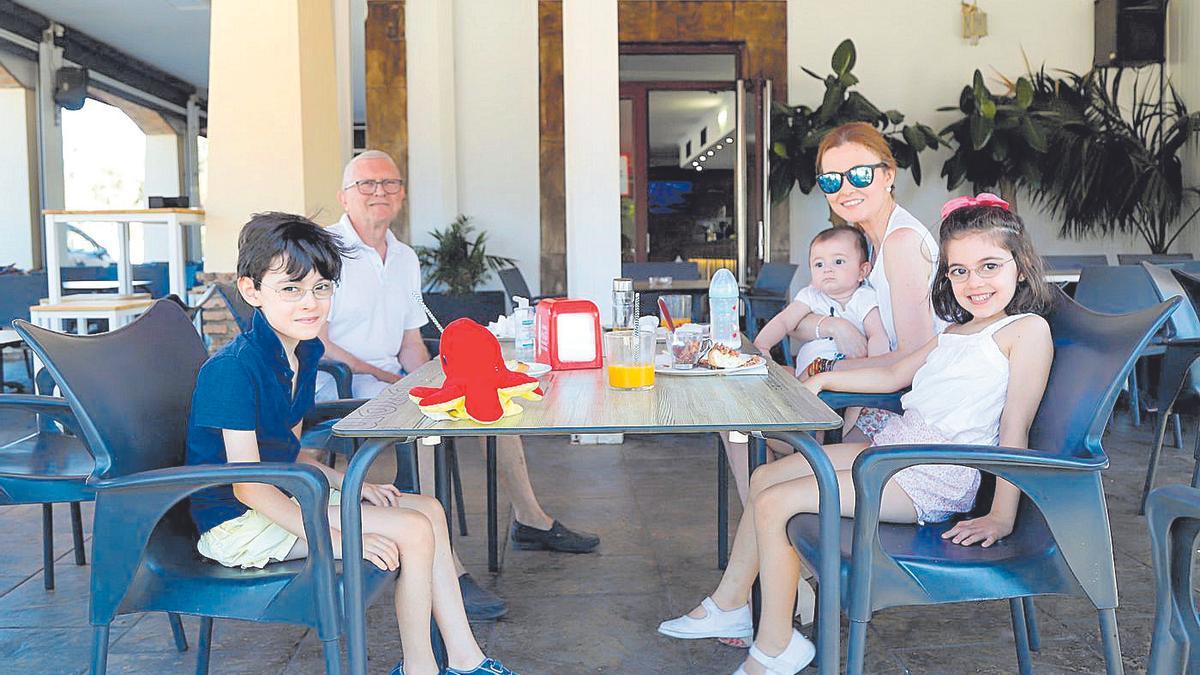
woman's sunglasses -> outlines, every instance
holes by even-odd
[[[852,167],[845,172],[827,172],[817,175],[816,181],[820,189],[827,194],[837,193],[843,185],[843,177],[855,188],[865,188],[873,182],[875,169],[880,168],[887,168],[887,164],[883,162],[867,165],[860,165]]]

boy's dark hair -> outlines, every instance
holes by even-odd
[[[812,246],[818,243],[833,239],[839,236],[848,236],[853,240],[861,255],[861,260],[868,263],[870,259],[869,246],[865,233],[860,228],[850,225],[834,225],[818,233],[813,239],[810,244],[810,252]]]
[[[973,316],[955,300],[950,280],[947,276],[948,266],[946,251],[949,242],[969,234],[984,233],[992,235],[998,244],[1010,252],[1016,265],[1019,279],[1016,292],[1005,309],[1007,315],[1033,313],[1045,316],[1053,307],[1055,295],[1044,278],[1045,270],[1043,259],[1036,251],[1019,216],[999,206],[978,205],[958,208],[948,214],[941,224],[938,268],[932,284],[932,302],[935,313],[944,320],[959,324],[967,323]]]
[[[239,234],[237,271],[238,277],[250,277],[258,289],[265,274],[276,269],[281,261],[285,266],[283,271],[292,280],[300,280],[314,270],[322,277],[336,283],[340,278],[343,256],[349,256],[350,251],[341,245],[336,237],[312,221],[302,216],[278,212],[266,212],[252,215]]]

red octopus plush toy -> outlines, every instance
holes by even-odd
[[[439,387],[414,387],[409,392],[409,396],[425,414],[435,419],[452,420],[470,419],[483,424],[493,424],[504,417],[519,414],[523,410],[513,399],[519,397],[534,401],[541,400],[543,395],[538,380],[526,374],[510,371],[504,361],[498,339],[483,326],[467,318],[460,318],[447,325],[441,337],[439,356],[445,377],[444,383]]]

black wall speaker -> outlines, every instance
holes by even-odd
[[[63,67],[56,70],[54,100],[56,104],[70,110],[78,110],[82,108],[86,100],[89,77],[87,69],[72,67]]]
[[[1094,65],[1098,67],[1113,66],[1136,66],[1154,63],[1161,63],[1165,60],[1166,0],[1095,0],[1095,44]]]

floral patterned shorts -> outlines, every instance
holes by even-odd
[[[973,508],[981,477],[978,469],[957,465],[930,464],[908,467],[897,472],[892,478],[912,499],[920,524],[944,521],[959,513],[968,512]],[[870,409],[872,427],[882,421],[871,436],[873,446],[912,444],[947,444],[949,439],[927,424],[916,413],[907,413],[902,416],[886,410]],[[867,416],[867,409],[859,420]]]

